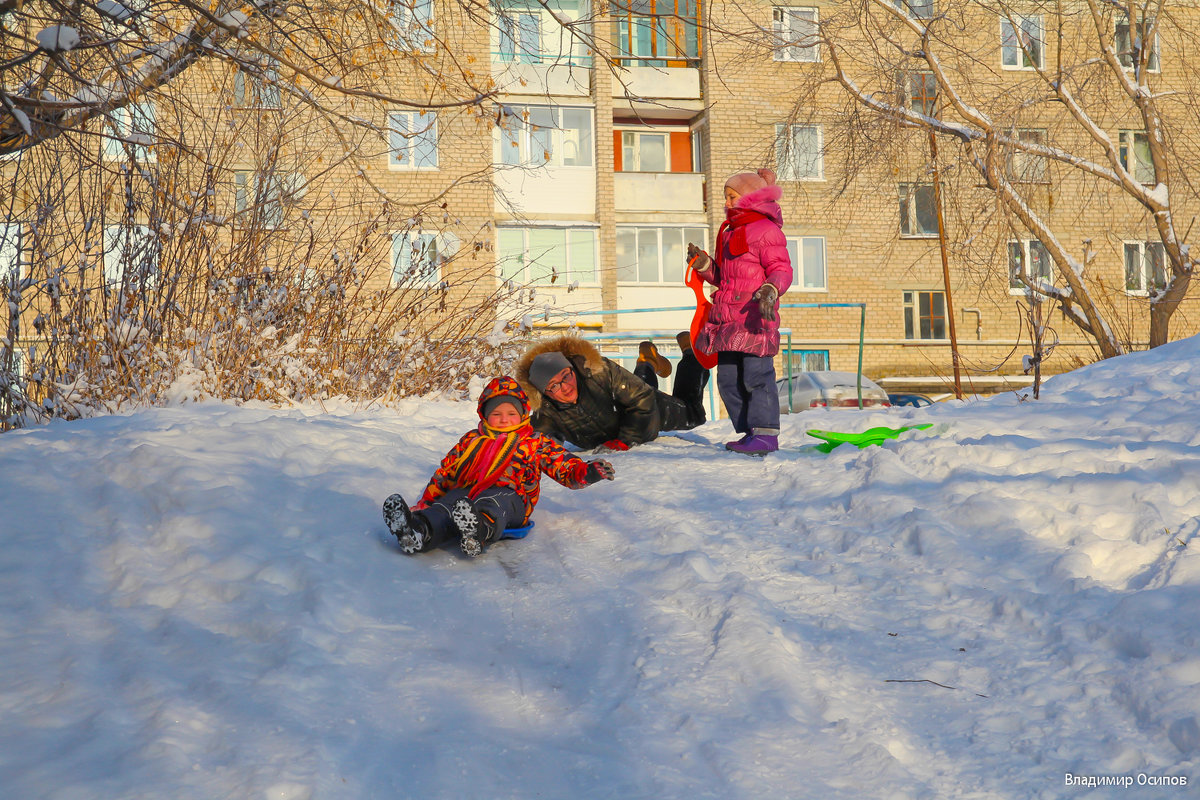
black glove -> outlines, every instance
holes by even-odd
[[[687,248],[687,257],[688,263],[695,272],[706,272],[709,268],[711,259],[706,252],[689,241]]]
[[[764,320],[770,321],[774,321],[776,317],[775,307],[775,303],[778,298],[778,291],[774,285],[770,283],[764,283],[753,295],[753,299],[757,301],[759,307],[760,315]]]
[[[602,460],[588,461],[585,479],[588,486],[603,480],[613,480],[615,476],[615,472],[613,467],[608,461]]]

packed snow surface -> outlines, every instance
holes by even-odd
[[[395,490],[415,500],[443,453],[475,422],[474,402],[422,399],[385,409],[182,406],[24,430],[0,436],[0,794],[8,798],[264,798],[812,798],[1184,798],[1200,793],[1200,428],[1200,339],[1193,338],[1051,379],[1038,401],[1011,395],[920,409],[811,411],[785,417],[782,451],[760,461],[725,452],[726,420],[610,456],[618,479],[573,492],[547,480],[530,537],[494,545],[473,561],[450,549],[407,558],[381,522],[380,502]],[[848,431],[932,422],[877,447],[816,452],[806,428]]]

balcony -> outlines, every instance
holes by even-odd
[[[499,57],[503,54],[493,54],[492,74],[501,95],[525,95],[575,97],[589,97],[592,60],[588,58],[556,57],[550,56],[522,57],[506,60]]]
[[[705,210],[704,193],[705,175],[701,173],[637,172],[614,172],[614,210],[618,212],[636,212],[642,219],[651,214],[669,215],[678,219],[681,215],[703,214]]]

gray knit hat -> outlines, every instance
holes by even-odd
[[[531,384],[540,392],[544,392],[546,387],[554,377],[564,369],[573,366],[564,354],[558,351],[549,351],[540,354],[533,358],[530,364],[528,376]]]
[[[499,405],[506,403],[512,405],[519,415],[524,414],[524,403],[520,398],[510,395],[497,395],[486,402],[483,407],[481,415],[485,420]]]

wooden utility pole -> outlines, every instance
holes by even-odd
[[[945,301],[951,347],[955,395],[958,400],[963,398],[961,383],[960,360],[957,342],[956,327],[949,272],[947,248],[944,227],[944,222],[936,139],[935,132],[931,129],[929,133],[930,148],[933,171],[934,197],[938,231],[938,236],[942,266]]]

